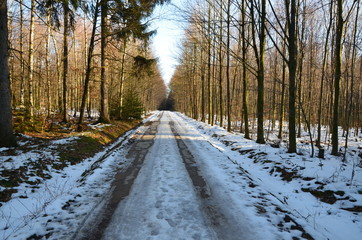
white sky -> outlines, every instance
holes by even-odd
[[[187,0],[172,0],[171,3],[156,8],[153,17],[157,18],[152,25],[151,24],[152,29],[157,29],[157,33],[154,37],[151,45],[155,56],[159,59],[159,65],[162,77],[166,84],[169,83],[174,73],[176,67],[178,63],[178,59],[181,48],[181,44],[184,36],[184,32],[185,22],[181,14],[174,5],[181,6]]]

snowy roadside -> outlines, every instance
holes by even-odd
[[[65,239],[70,236],[97,206],[107,194],[116,171],[123,166],[127,166],[128,162],[124,156],[125,152],[129,144],[139,133],[141,136],[147,127],[143,125],[141,127],[129,131],[112,144],[94,156],[86,159],[78,164],[68,166],[61,170],[56,169],[48,166],[44,171],[48,176],[40,183],[41,179],[24,167],[24,174],[35,175],[16,187],[17,192],[13,194],[10,200],[0,205],[0,239],[40,239],[44,238],[59,239]],[[1,168],[5,169],[18,168],[27,160],[36,159],[40,157],[48,158],[52,161],[56,161],[58,156],[52,156],[49,150],[59,145],[71,142],[76,138],[73,137],[65,139],[52,141],[51,145],[47,146],[43,146],[42,150],[32,151],[6,161],[1,161]],[[144,124],[154,118],[155,114],[143,121]]]
[[[362,232],[362,217],[361,213],[362,199],[362,169],[360,165],[361,160],[358,154],[362,145],[361,140],[351,148],[348,162],[342,162],[342,158],[337,158],[326,153],[325,159],[311,158],[307,155],[288,154],[285,148],[274,148],[269,145],[260,145],[250,140],[244,139],[241,134],[229,133],[222,128],[199,122],[176,112],[177,117],[188,123],[185,131],[194,134],[200,133],[204,139],[221,152],[229,157],[230,161],[226,162],[213,157],[211,151],[209,157],[212,163],[206,162],[203,167],[212,180],[212,175],[224,180],[224,188],[234,192],[234,196],[240,204],[253,205],[258,211],[257,215],[266,217],[270,223],[277,223],[284,219],[284,225],[278,225],[281,232],[288,228],[285,223],[293,224],[292,220],[283,218],[285,209],[304,229],[316,239],[360,239]],[[241,179],[235,180],[238,173],[245,174],[255,185],[244,190],[257,200],[244,203],[236,189],[244,184]],[[268,192],[270,196],[263,196],[264,203],[258,199],[258,188]],[[281,239],[287,239],[292,236],[287,234]],[[280,218],[274,211],[279,211]],[[234,183],[229,184],[230,180]]]
[[[217,197],[216,202],[222,206],[232,220],[247,219],[251,226],[256,226],[253,230],[261,233],[265,239],[277,239],[308,238],[303,229],[315,239],[359,239],[362,234],[362,216],[360,211],[362,204],[362,170],[360,165],[361,137],[355,142],[347,162],[342,162],[340,158],[335,158],[326,153],[326,159],[311,158],[307,155],[288,154],[284,148],[274,148],[268,145],[259,145],[237,133],[229,133],[222,128],[198,122],[179,113],[168,113],[172,116],[171,120],[181,123],[177,127],[182,132],[181,137],[188,145],[193,154],[199,154],[202,160],[200,167]],[[36,175],[17,187],[18,192],[14,193],[11,200],[0,205],[0,239],[69,239],[91,216],[95,209],[101,208],[103,201],[108,195],[114,175],[119,168],[127,167],[129,163],[125,156],[129,149],[129,144],[142,135],[148,127],[146,122],[154,120],[161,112],[157,112],[145,120],[143,126],[129,132],[103,151],[79,164],[71,165],[61,170],[51,168],[46,171],[50,178],[40,184],[32,185],[38,181]],[[56,160],[44,146],[42,153],[31,151],[19,158],[1,162],[3,168],[19,167],[25,160],[39,155]],[[160,139],[159,148],[166,151],[162,154],[172,160],[173,156],[169,146],[164,148]],[[59,141],[53,141],[49,148],[74,140],[71,138]],[[159,167],[173,177],[172,171],[165,166]],[[163,181],[169,184],[173,183],[167,174]],[[171,206],[163,195],[166,206]],[[155,166],[161,163],[153,159]],[[170,192],[176,189],[170,187]]]

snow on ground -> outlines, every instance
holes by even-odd
[[[265,239],[290,239],[301,236],[300,230],[291,227],[296,224],[285,216],[290,215],[304,229],[316,239],[360,239],[362,235],[362,220],[361,213],[343,210],[362,207],[362,175],[361,160],[358,155],[361,151],[361,138],[357,138],[346,162],[342,162],[340,157],[333,157],[326,151],[326,159],[311,158],[307,155],[288,154],[285,148],[273,148],[268,145],[260,145],[250,140],[244,139],[241,134],[229,133],[222,128],[198,122],[179,113],[167,113],[165,121],[175,121],[175,128],[181,133],[181,137],[195,158],[199,159],[198,164],[213,193],[215,204],[221,205],[224,216],[233,220],[244,219],[252,230],[262,234]],[[51,178],[33,188],[25,183],[21,184],[11,200],[0,205],[0,239],[26,239],[31,236],[35,238],[43,236],[52,239],[69,239],[95,208],[99,208],[108,193],[115,172],[121,167],[129,164],[125,156],[132,138],[142,135],[148,127],[142,125],[139,129],[133,130],[103,151],[79,164],[69,166],[61,171],[49,168]],[[122,202],[114,218],[119,214],[129,214],[129,206],[138,209],[139,215],[129,216],[123,230],[124,236],[130,236],[129,226],[137,225],[140,229],[137,236],[153,239],[166,239],[173,224],[181,227],[174,232],[175,239],[189,239],[184,236],[192,236],[196,239],[213,239],[214,234],[207,225],[207,221],[193,221],[202,218],[197,199],[187,176],[168,125],[163,123],[141,171],[128,200]],[[38,158],[40,154],[51,158],[45,148],[41,153],[32,150],[15,159],[0,158],[1,168],[15,168],[32,158]],[[142,225],[144,213],[154,224]],[[144,199],[142,191],[143,186],[147,186],[149,199]],[[145,121],[154,121],[157,117],[157,112]],[[119,143],[120,147],[113,151],[109,151]],[[60,144],[71,139],[51,143]],[[139,197],[131,196],[139,192]],[[189,214],[189,218],[185,217],[185,212]],[[36,176],[31,181],[37,181]],[[112,239],[111,231],[108,236]]]
[[[0,205],[0,239],[26,239],[29,237],[36,239],[48,238],[53,239],[66,239],[74,233],[90,212],[100,204],[108,191],[116,171],[122,164],[127,165],[126,159],[124,155],[129,144],[129,140],[135,135],[140,134],[146,129],[142,126],[135,130],[131,130],[103,151],[90,158],[86,159],[82,162],[78,164],[69,166],[60,171],[50,167],[47,172],[50,178],[42,182],[33,186],[25,182],[20,184],[17,188],[17,193],[14,193],[11,200]],[[26,165],[42,157],[55,161],[57,157],[52,155],[48,149],[56,148],[56,145],[66,144],[74,140],[74,137],[65,139],[52,141],[51,145],[45,146],[40,152],[34,145],[34,149],[17,157],[13,157],[9,159],[5,156],[0,157],[0,167],[3,169],[15,169],[21,167],[27,169]],[[38,177],[32,177],[28,181],[36,181]],[[115,151],[109,151],[115,146],[120,145]],[[144,122],[151,120],[153,116],[147,119]],[[33,173],[25,172],[29,175]]]
[[[267,199],[274,202],[277,198],[276,204],[281,204],[288,209],[304,228],[316,239],[360,239],[362,235],[362,217],[361,213],[347,211],[343,209],[362,207],[362,172],[361,159],[358,155],[361,151],[361,138],[356,148],[351,148],[348,162],[342,162],[342,157],[333,157],[327,151],[325,159],[311,158],[307,155],[302,156],[295,154],[289,154],[285,148],[273,148],[268,145],[260,145],[250,140],[244,139],[241,134],[229,133],[222,128],[198,122],[178,113],[179,121],[186,121],[190,127],[183,127],[185,132],[194,134],[199,133],[214,147],[228,156],[230,161],[209,163],[215,159],[210,156],[210,162],[205,162],[205,167],[210,175],[219,176],[228,185],[230,180],[237,173],[224,171],[221,175],[216,173],[224,164],[226,170],[231,170],[239,167],[263,189],[270,193],[274,199]],[[316,195],[320,194],[327,203],[318,199],[308,191],[314,190]],[[189,140],[190,143],[196,144],[193,148],[198,149],[199,143]],[[328,190],[335,192],[328,195]],[[268,212],[273,210],[263,209]]]
[[[146,156],[144,163],[134,183],[130,194],[118,207],[114,214],[112,221],[106,230],[104,240],[129,239],[150,239],[167,240],[171,237],[174,239],[215,239],[215,234],[205,221],[199,206],[199,201],[193,189],[194,188],[186,170],[182,159],[174,136],[170,129],[168,118],[162,118],[155,137],[153,145]]]

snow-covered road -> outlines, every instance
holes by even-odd
[[[176,141],[169,124],[170,119],[169,114],[165,113],[159,121],[154,142],[145,158],[144,163],[133,185],[130,195],[119,205],[114,214],[111,222],[104,234],[104,239],[201,239],[214,239],[214,232],[209,226],[200,207],[200,202],[183,163]],[[143,141],[148,139],[151,136],[145,135]]]
[[[161,112],[152,121],[149,128],[141,138],[136,141],[136,147],[130,149],[127,157],[136,159],[143,158],[143,163],[139,172],[121,181],[127,181],[131,178],[135,177],[130,193],[120,202],[106,228],[102,229],[104,239],[215,239],[269,239],[272,233],[268,232],[268,228],[250,219],[250,212],[246,212],[243,205],[238,205],[238,200],[234,198],[236,194],[230,194],[230,190],[223,185],[232,183],[219,178],[215,169],[209,169],[208,162],[215,166],[215,161],[228,161],[227,157],[218,150],[210,145],[202,136],[190,130],[185,122],[173,112]],[[117,190],[112,194],[119,194]]]

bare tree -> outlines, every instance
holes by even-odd
[[[34,101],[33,90],[34,70],[34,40],[35,32],[34,34],[35,28],[35,0],[31,0],[30,17],[30,25],[29,44],[29,48],[28,69],[28,96],[27,107],[29,112],[29,116],[32,117],[34,114]]]
[[[343,26],[344,26],[343,13],[343,0],[337,0],[337,21],[335,41],[334,66],[334,94],[333,111],[332,134],[332,155],[338,155],[338,134],[339,112],[339,108],[340,88],[341,72],[342,64],[341,60],[342,50]]]
[[[231,104],[230,83],[230,18],[231,18],[230,14],[230,10],[231,4],[230,0],[228,0],[227,3],[227,18],[226,22],[227,26],[226,25],[227,29],[226,35],[227,33],[226,48],[226,78],[227,84],[226,88],[227,92],[227,102],[226,100],[227,106],[227,131],[231,132]]]
[[[247,62],[246,54],[247,56],[248,43],[246,37],[246,12],[245,1],[247,0],[242,0],[242,7],[241,11],[242,19],[241,25],[242,24],[241,34],[242,40],[242,75],[243,89],[242,110],[243,117],[244,123],[245,138],[250,139],[249,128],[248,107],[248,93],[247,88],[248,84],[247,77],[247,65],[246,60]]]
[[[331,32],[333,17],[332,15],[333,11],[333,0],[330,0],[329,17],[329,22],[327,27],[326,38],[324,45],[323,59],[322,66],[322,70],[320,82],[319,96],[318,117],[317,137],[316,144],[318,148],[321,148],[321,135],[322,115],[322,108],[324,84],[325,80],[327,62],[328,48],[330,32]]]
[[[266,0],[261,0],[259,6],[255,6],[254,0],[250,2],[250,9],[252,28],[252,37],[253,41],[252,48],[253,48],[257,65],[257,81],[258,85],[257,108],[257,138],[256,142],[261,144],[265,144],[264,133],[264,80],[264,59],[266,39]],[[258,31],[258,43],[256,38]],[[257,20],[255,15],[258,15],[258,20]],[[255,29],[258,25],[260,29]],[[259,8],[262,11],[258,11]]]
[[[286,13],[288,25],[288,30],[289,34],[288,39],[288,48],[289,58],[288,62],[289,76],[289,143],[288,152],[295,153],[296,151],[296,112],[295,108],[296,96],[296,91],[295,84],[296,80],[297,58],[297,36],[296,27],[297,23],[296,19],[297,15],[297,5],[296,0],[286,0]]]

